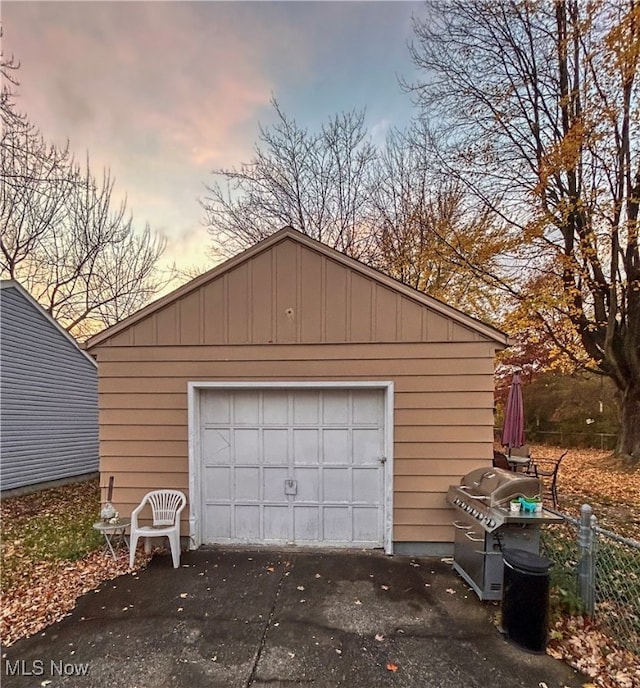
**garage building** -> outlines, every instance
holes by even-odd
[[[104,487],[114,475],[114,500],[121,513],[130,513],[146,491],[162,487],[182,489],[189,496],[181,531],[193,547],[214,543],[257,544],[382,548],[389,553],[437,554],[449,551],[453,536],[451,513],[444,500],[447,487],[473,468],[489,464],[492,456],[495,352],[507,346],[507,335],[287,227],[89,340],[86,348],[98,361],[101,480]]]

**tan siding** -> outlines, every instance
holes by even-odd
[[[492,427],[468,426],[459,426],[453,427],[445,426],[403,425],[397,414],[396,419],[396,427],[395,440],[397,443],[406,442],[419,442],[423,443],[434,442],[453,442],[492,441],[493,433]]]
[[[201,293],[198,291],[187,296],[179,301],[179,340],[181,344],[188,345],[200,344],[202,341],[201,331],[203,327],[204,319],[201,312]],[[165,344],[163,333],[160,333],[161,337],[159,343]]]
[[[440,315],[432,311],[428,311],[426,315],[427,324],[426,325],[426,341],[434,342],[438,341],[440,342],[449,340],[449,330],[448,325],[449,321],[444,318]]]
[[[425,525],[403,525],[394,527],[394,540],[402,542],[453,542],[453,526],[444,524],[427,524]]]
[[[479,459],[448,459],[444,457],[439,459],[441,460],[434,459],[423,458],[417,459],[395,459],[395,468],[396,474],[406,476],[422,476],[426,475],[433,476],[445,475],[447,477],[464,474],[479,466]],[[488,459],[486,461],[487,467],[491,466]]]
[[[176,425],[185,426],[187,422],[186,402],[184,408],[127,408],[123,407],[117,408],[103,408],[101,415],[101,425],[105,426],[118,425]],[[155,395],[150,399],[139,394],[138,403],[144,402],[147,407],[155,403],[159,396]],[[115,397],[116,402],[119,397]]]
[[[135,345],[152,345],[156,343],[156,320],[154,316],[150,318],[142,321],[133,328],[134,340]]]
[[[177,306],[175,303],[157,312],[155,316],[156,320],[156,327],[158,332],[162,332],[162,338],[164,343],[168,345],[175,345],[179,343],[178,330],[178,311]]]
[[[325,264],[326,276],[325,280],[326,300],[326,311],[325,342],[342,342],[347,341],[346,330],[348,297],[347,290],[347,272],[344,268],[333,261],[327,260]]]
[[[419,424],[431,426],[435,425],[448,426],[458,426],[462,425],[479,426],[493,425],[493,409],[450,408],[424,409],[400,409],[397,404],[396,407],[399,419],[401,414],[401,423],[408,425],[415,425]]]
[[[273,295],[272,272],[272,253],[266,253],[258,256],[250,263],[250,282],[251,326],[250,341],[265,344],[271,342],[274,337],[273,332],[272,303]]]
[[[376,285],[375,290],[375,309],[374,336],[376,341],[397,341],[397,322],[398,302],[401,300],[397,293],[380,285]]]
[[[354,273],[351,277],[349,294],[350,298],[350,315],[349,319],[350,329],[349,341],[372,341],[373,337],[372,332],[373,317],[372,316],[372,291],[373,283],[369,280],[361,276]]]
[[[456,442],[454,446],[450,442],[444,443],[435,442],[431,443],[400,443],[396,441],[394,455],[396,459],[428,459],[438,461],[444,461],[450,458],[484,461],[492,458],[492,446],[485,441],[478,440],[473,442]],[[461,471],[461,475],[469,471]]]
[[[439,509],[432,508],[428,509],[398,509],[394,510],[394,522],[397,529],[403,526],[412,526],[418,523],[438,525],[442,525],[451,524],[452,516],[452,511],[447,507]]]
[[[228,330],[226,320],[227,309],[226,308],[226,298],[225,279],[221,277],[202,288],[203,296],[203,322],[204,340],[207,344],[214,345],[227,344],[227,339],[226,334]],[[184,351],[189,351],[191,348],[184,347]],[[162,345],[169,342],[162,341]],[[187,322],[184,326],[188,326]]]
[[[429,492],[446,492],[451,484],[459,480],[460,474],[452,470],[450,475],[435,475],[420,476],[412,475],[406,476],[400,475],[396,475],[394,481],[394,488],[396,492],[401,492],[405,491],[412,492],[420,491]]]
[[[188,446],[187,441],[136,441],[114,440],[100,440],[100,458],[113,456],[118,457],[131,457],[133,462],[139,457],[170,456],[188,456]],[[158,483],[156,484],[156,476],[149,475],[150,489],[161,486],[161,475]]]
[[[130,457],[114,456],[110,456],[102,458],[102,469],[107,472],[103,474],[102,479],[107,476],[106,480],[108,483],[108,472],[117,473],[125,473],[138,472],[147,475],[147,485],[149,481],[148,477],[150,472],[157,472],[158,474],[171,473],[188,473],[188,458],[185,456],[147,456],[137,457],[134,461]]]
[[[435,374],[442,373],[453,366],[446,360],[420,359],[408,361],[380,360],[336,359],[331,361],[321,360],[298,361],[292,360],[272,361],[273,365],[278,364],[287,375],[302,377],[332,375],[342,376],[351,375],[356,377],[371,376],[382,379],[385,375],[428,376],[432,379],[441,379],[446,376]],[[264,362],[257,360],[239,362],[219,360],[220,361],[167,361],[162,368],[162,375],[167,378],[178,377],[196,378],[214,374],[221,377],[241,375],[251,377],[259,375],[265,372]],[[101,363],[102,372],[105,378],[114,377],[158,377],[158,363],[146,361],[136,361],[135,363],[123,362],[107,362]],[[481,359],[460,359],[455,362],[453,371],[446,375],[447,379],[461,378],[465,385],[475,379],[476,383],[482,383],[485,376],[493,377],[492,365]]]
[[[163,488],[170,489],[177,489],[188,493],[188,474],[181,471],[167,471],[163,476]],[[127,473],[127,489],[137,488],[143,490],[141,497],[146,493],[149,480],[148,475],[143,472],[135,472],[131,471]],[[101,483],[102,488],[108,486],[108,481],[109,475],[105,471]],[[114,481],[114,497],[118,497],[122,495],[116,494],[116,485]]]
[[[323,275],[323,261],[318,259],[318,255],[304,250],[301,254],[301,268],[302,278],[299,285],[300,301],[299,305],[301,322],[300,341],[309,343],[325,341],[323,319],[325,299],[324,300],[325,283]]]
[[[393,380],[395,384],[394,470],[395,474],[395,536],[397,540],[422,537],[428,541],[450,540],[450,529],[441,514],[448,512],[444,496],[448,487],[472,468],[490,464],[492,448],[493,402],[493,345],[479,342],[426,345],[398,344],[323,346],[301,345],[291,346],[203,347],[146,347],[141,353],[136,347],[99,350],[102,468],[117,476],[115,481],[123,489],[153,488],[182,481],[185,489],[188,481],[186,393],[188,380],[241,380],[254,379],[304,381],[317,380]]]
[[[116,393],[114,394],[102,394],[99,398],[99,410],[110,409],[124,410],[128,413],[130,409],[149,409],[151,404],[154,409],[165,409],[176,410],[181,409],[186,411],[187,407],[187,399],[186,394],[182,393],[174,394],[155,394],[151,395],[138,393],[134,394],[124,393]]]
[[[400,338],[404,341],[418,341],[422,339],[422,335],[423,329],[422,320],[425,315],[425,309],[418,304],[407,299],[401,299],[401,323]]]
[[[400,492],[395,495],[394,504],[396,510],[405,509],[405,510],[416,509],[440,509],[447,508],[444,494],[439,492],[435,493],[431,492],[415,492],[411,493],[405,492]]]
[[[136,441],[152,441],[160,443],[168,440],[173,441],[187,440],[187,429],[185,425],[181,426],[165,425],[143,425],[138,423],[129,425],[111,425],[101,424],[99,432],[100,440],[106,442],[111,440],[123,442]]]
[[[228,307],[227,320],[229,341],[241,344],[245,344],[249,342],[249,325],[250,319],[248,285],[248,264],[243,264],[228,273],[227,278],[227,286],[228,292],[227,299]]]
[[[239,346],[212,345],[188,347],[180,346],[118,347],[101,348],[94,352],[98,354],[98,361],[200,361],[223,360],[253,361],[278,360],[322,360],[345,359],[370,360],[445,359],[453,366],[456,359],[476,358],[485,360],[486,369],[491,368],[491,362],[495,346],[488,342],[431,343],[427,346],[423,342],[399,343],[376,343],[364,345],[360,343],[351,343],[340,345],[321,345],[301,344],[293,346],[259,346],[255,345]]]
[[[297,246],[291,242],[285,242],[277,247],[275,258],[275,283],[272,287],[275,291],[275,307],[276,341],[280,343],[297,342],[297,323],[300,316],[297,306]]]

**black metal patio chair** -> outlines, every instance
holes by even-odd
[[[550,499],[555,509],[559,508],[559,500],[557,486],[558,475],[561,462],[568,452],[567,450],[558,458],[537,458],[532,461],[530,471],[541,480],[543,489],[542,497]]]

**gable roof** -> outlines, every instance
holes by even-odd
[[[61,335],[84,357],[97,369],[97,362],[88,354],[83,350],[73,336],[68,332],[53,318],[49,312],[45,310],[21,284],[15,280],[0,280],[0,290],[13,290],[21,296],[29,305],[33,309],[37,312],[39,316],[47,320],[50,325]]]
[[[342,265],[383,286],[408,298],[434,312],[451,320],[504,347],[508,345],[508,338],[506,334],[428,295],[418,291],[290,227],[285,227],[267,238],[150,304],[118,323],[96,334],[85,342],[85,347],[89,349],[122,332],[173,303],[189,295],[253,258],[285,241],[293,241]]]

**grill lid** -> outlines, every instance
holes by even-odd
[[[541,489],[539,479],[533,476],[497,468],[480,468],[467,473],[461,480],[460,484],[465,493],[477,497],[484,498],[485,503],[490,507],[502,505],[512,499],[516,499],[521,496],[523,497],[532,498],[540,495]]]

